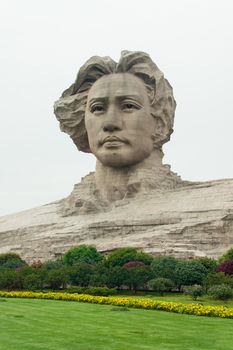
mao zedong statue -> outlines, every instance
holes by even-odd
[[[18,252],[29,261],[37,259],[43,261],[59,256],[70,247],[81,244],[94,244],[100,251],[108,251],[120,247],[132,246],[154,254],[165,255],[187,258],[199,256],[218,257],[233,245],[233,179],[226,179],[201,182],[192,182],[184,181],[170,170],[169,166],[163,164],[163,145],[168,141],[173,130],[174,114],[176,105],[171,86],[147,53],[123,51],[118,64],[110,58],[93,56],[81,68],[74,83],[66,90],[55,104],[55,114],[60,124],[61,130],[67,133],[80,151],[93,153],[96,158],[96,171],[87,175],[76,185],[68,197],[42,206],[0,218],[1,252]]]
[[[169,167],[162,164],[163,153],[162,148],[163,144],[168,141],[173,130],[174,115],[176,104],[173,95],[172,88],[159,69],[147,54],[143,52],[137,52],[123,51],[118,64],[109,57],[101,57],[95,56],[89,59],[80,69],[74,84],[63,93],[61,98],[55,103],[55,114],[60,123],[61,130],[69,134],[75,144],[80,151],[93,153],[96,158],[96,172],[83,179],[81,184],[75,186],[74,190],[64,203],[65,213],[85,212],[107,208],[117,201],[122,200],[156,189],[173,188],[184,184],[178,176],[170,171]]]

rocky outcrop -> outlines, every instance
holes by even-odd
[[[64,204],[66,200],[59,201],[33,209],[6,216],[0,218],[0,253],[7,252],[17,252],[29,262],[39,259],[43,261],[57,257],[74,245],[83,244],[94,244],[98,250],[106,252],[119,247],[132,246],[154,254],[163,254],[189,258],[197,256],[217,257],[226,251],[229,247],[233,246],[233,179],[212,181],[195,184],[188,183],[184,186],[171,189],[161,190],[153,189],[149,192],[138,195],[132,200],[127,198],[116,202],[105,211],[87,212],[86,214],[64,215]]]

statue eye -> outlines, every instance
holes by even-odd
[[[125,106],[126,109],[133,109],[134,108],[133,104],[127,103]]]
[[[94,114],[100,114],[104,112],[104,106],[99,104],[91,106],[91,112]]]
[[[123,103],[122,107],[123,111],[130,111],[128,112],[135,110],[140,109],[140,106],[138,104],[130,102],[126,102],[124,103]]]

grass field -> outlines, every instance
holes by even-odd
[[[0,302],[0,350],[129,350],[149,349],[164,350],[233,350],[233,320],[215,318],[191,316],[155,311],[132,309],[128,311],[123,311],[119,308],[106,305],[84,304],[86,303],[43,300],[17,299],[0,299],[7,302]]]
[[[146,298],[164,301],[168,301],[184,303],[200,303],[204,305],[225,306],[233,308],[233,299],[230,300],[226,302],[219,300],[215,300],[210,297],[207,295],[200,297],[195,301],[189,296],[182,293],[165,293],[163,297],[157,293],[142,293],[138,292],[137,294],[125,294],[126,297],[141,298]]]

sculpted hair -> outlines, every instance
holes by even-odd
[[[156,127],[155,141],[154,143],[156,148],[161,149],[163,144],[168,141],[173,130],[174,118],[176,103],[173,96],[173,90],[169,83],[164,77],[162,73],[151,59],[149,55],[143,52],[137,52],[123,51],[119,62],[117,63],[109,57],[105,57],[93,56],[81,67],[74,83],[68,89],[64,91],[61,97],[54,105],[54,112],[60,124],[61,131],[66,132],[71,138],[79,150],[85,152],[91,152],[89,146],[87,132],[85,126],[85,115],[88,93],[91,87],[98,79],[107,74],[120,73],[128,73],[133,74],[143,80],[147,89],[151,107],[151,113],[155,119]]]

